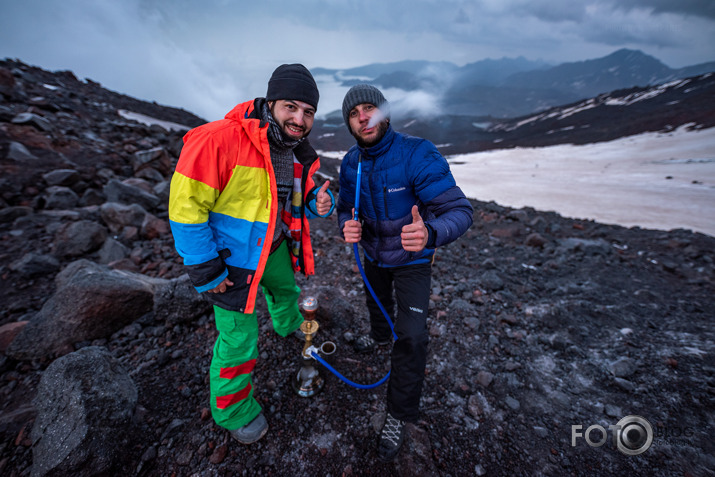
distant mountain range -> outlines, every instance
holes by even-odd
[[[677,69],[670,68],[657,59],[637,50],[622,49],[604,57],[590,60],[552,65],[539,61],[531,61],[522,57],[514,59],[485,60],[460,66],[447,62],[409,61],[369,65],[347,69],[316,68],[312,70],[316,77],[328,76],[345,87],[361,82],[368,82],[382,88],[396,88],[408,92],[423,91],[438,98],[443,115],[485,116],[503,118],[523,115],[620,89],[649,86],[715,71],[715,61]],[[409,107],[400,107],[399,100],[394,111],[409,114]]]
[[[715,127],[715,73],[708,73],[688,78],[674,80],[648,87],[633,87],[601,94],[593,97],[514,118],[501,118],[447,114],[428,118],[416,116],[392,117],[392,125],[399,131],[427,139],[435,143],[443,154],[453,154],[512,147],[539,147],[565,143],[582,144],[606,141],[651,131],[667,132],[685,125],[692,128],[704,128]],[[325,151],[345,151],[355,143],[342,120],[316,120],[310,140],[316,148]]]
[[[546,146],[565,143],[582,144],[610,140],[650,131],[669,131],[685,125],[695,128],[715,127],[715,73],[696,74],[687,78],[676,77],[708,69],[707,64],[678,70],[652,68],[647,81],[663,78],[665,82],[643,87],[629,87],[610,91],[511,117],[449,113],[427,116],[409,112],[393,115],[392,124],[399,131],[430,140],[446,155],[501,148]],[[50,130],[59,135],[55,142],[64,145],[87,141],[99,148],[105,148],[115,137],[105,137],[108,131],[121,137],[121,128],[144,130],[148,128],[120,111],[126,111],[192,127],[202,124],[206,121],[187,111],[137,99],[108,90],[90,80],[78,80],[71,71],[50,72],[15,60],[0,60],[0,121],[4,128],[23,128],[28,120],[43,131]],[[526,71],[515,73],[518,69],[533,67],[530,72],[544,83],[543,74],[554,70],[562,72],[559,89],[571,84],[565,77],[576,78],[575,63],[552,67],[518,60],[488,60],[459,68],[448,63],[401,62],[399,67],[415,79],[437,64],[460,72],[473,71],[474,78],[488,70],[490,79],[501,75],[501,83],[522,81]],[[331,117],[316,120],[309,141],[320,151],[345,151],[355,143],[346,128],[341,113]],[[351,81],[374,74],[385,79],[391,75],[389,65],[370,65],[352,70],[313,70],[317,77],[329,74]],[[646,67],[638,60],[646,55],[636,54],[630,58],[634,68],[622,66],[620,77],[640,78],[632,71],[645,71]],[[4,131],[0,127],[0,161],[9,150]],[[84,132],[79,136],[78,119],[90,125],[93,133]],[[598,77],[595,67],[589,75],[584,67],[578,68],[582,76]],[[180,148],[180,134],[175,136],[176,156]],[[503,86],[481,86],[477,90],[507,88]],[[9,127],[22,113],[22,124]],[[583,64],[611,64],[603,59]],[[41,157],[43,149],[31,151]],[[151,130],[162,130],[156,124]],[[645,65],[658,65],[649,60]]]

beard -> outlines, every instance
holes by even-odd
[[[276,121],[280,127],[282,135],[283,135],[284,139],[288,141],[292,141],[301,140],[307,137],[311,130],[306,128],[302,126],[298,126],[290,121],[281,122],[277,120]],[[302,130],[302,136],[298,138],[298,137],[293,136],[288,133],[288,125],[298,129]]]
[[[290,120],[280,120],[276,117],[275,110],[276,102],[267,102],[267,111],[277,127],[278,131],[274,131],[274,135],[280,134],[280,139],[287,144],[299,142],[306,138],[309,134],[312,128],[307,128],[304,126],[298,126]],[[302,134],[301,137],[294,137],[287,132],[288,125],[296,128],[302,130]]]
[[[377,133],[374,138],[368,140],[364,140],[360,135],[356,133],[351,130],[351,133],[356,140],[359,146],[364,148],[368,148],[373,146],[377,144],[382,140],[384,136],[387,131],[389,125],[389,121],[385,120],[378,123],[377,127]]]

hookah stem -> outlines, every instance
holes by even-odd
[[[366,276],[361,262],[357,243],[353,243],[353,250],[357,265],[366,286],[385,317],[390,327],[395,340],[397,340],[397,336],[394,331],[394,325],[379,299],[378,299]],[[366,385],[353,382],[342,375],[323,359],[315,352],[311,350],[311,356],[324,366],[336,376],[346,383],[354,387],[361,389],[371,389],[381,385],[390,377],[390,371],[381,379],[375,383]],[[360,155],[358,164],[357,173],[354,214],[354,220],[359,220],[359,205],[362,169],[361,165],[362,157]]]
[[[375,293],[366,276],[359,256],[358,243],[353,243],[353,250],[357,265],[366,286],[385,317],[391,329],[394,339],[398,339],[394,329],[394,325],[387,312]],[[311,351],[310,355],[324,366],[336,376],[346,383],[354,387],[361,389],[371,389],[381,385],[388,379],[391,373],[390,371],[381,379],[375,383],[366,385],[353,382],[345,377],[336,370],[322,358],[315,351]],[[354,220],[359,220],[359,203],[362,169],[361,167],[362,155],[359,158],[357,173],[356,190],[354,213]]]
[[[311,356],[314,358],[340,379],[344,382],[356,388],[363,389],[371,389],[381,385],[389,378],[391,372],[389,370],[384,377],[375,383],[366,385],[353,382],[342,375],[323,359],[314,351],[311,351]],[[394,325],[386,311],[369,283],[362,267],[359,255],[357,243],[353,243],[353,249],[357,264],[365,284],[383,313],[390,327],[394,337],[397,341],[397,336],[394,331]]]
[[[394,339],[397,340],[397,336],[394,330],[394,325],[388,314],[380,301],[376,295],[366,276],[362,266],[359,254],[357,243],[353,243],[353,250],[357,265],[367,289],[368,289],[372,296],[375,301],[378,305],[389,325],[391,329]]]
[[[359,254],[357,243],[353,243],[353,250],[357,265],[366,287],[379,307],[387,321],[391,329],[394,339],[398,339],[396,334],[394,331],[394,325],[388,314],[370,284],[363,269]],[[355,200],[354,215],[354,220],[359,220],[359,207],[362,169],[361,165],[362,161],[362,154],[359,157],[357,172]]]

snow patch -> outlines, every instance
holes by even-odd
[[[691,123],[667,133],[645,133],[612,141],[577,146],[567,144],[538,148],[515,148],[456,155],[447,157],[457,183],[468,197],[516,208],[529,207],[544,211],[554,211],[566,217],[596,220],[605,223],[667,230],[683,228],[715,236],[715,157],[715,128],[693,130]]]
[[[138,113],[120,109],[118,110],[118,114],[125,119],[137,121],[148,126],[158,125],[169,131],[187,131],[191,129],[191,127],[184,125],[172,122],[162,120]]]

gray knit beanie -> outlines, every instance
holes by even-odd
[[[357,84],[350,88],[345,97],[342,106],[342,111],[345,123],[350,131],[349,118],[350,111],[357,105],[365,103],[373,104],[380,109],[386,118],[390,118],[389,105],[381,92],[374,86],[367,84]]]
[[[282,100],[295,100],[304,102],[312,106],[317,109],[319,98],[319,93],[315,80],[307,68],[301,64],[283,64],[274,71],[268,83],[268,87],[266,97],[267,101]]]

